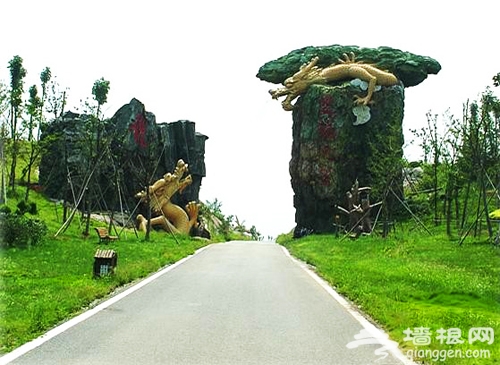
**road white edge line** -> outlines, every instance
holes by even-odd
[[[285,246],[281,246],[286,256],[287,256],[300,267],[310,276],[331,296],[352,316],[362,325],[364,329],[368,331],[374,338],[379,339],[382,344],[384,340],[387,341],[387,334],[367,320],[359,311],[355,310],[351,304],[331,287],[328,283],[303,263],[291,255]],[[399,348],[387,348],[388,351],[405,365],[417,365],[417,364],[404,355]]]
[[[6,365],[25,354],[74,326],[86,320],[101,311],[105,309],[148,284],[195,256],[212,245],[207,245],[197,250],[192,254],[170,265],[141,281],[124,291],[109,299],[93,308],[88,310],[81,314],[56,327],[37,338],[27,343],[0,357],[0,365]]]

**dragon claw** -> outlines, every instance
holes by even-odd
[[[369,104],[373,104],[373,101],[371,100],[367,97],[362,97],[355,95],[354,98],[355,99],[354,102],[356,105],[365,105],[365,106]]]
[[[294,107],[290,102],[285,100],[285,101],[282,102],[282,106],[285,111],[291,111],[295,108]]]
[[[195,201],[191,201],[185,207],[187,212],[190,219],[191,220],[196,220],[198,216],[199,212],[199,203],[198,205]]]
[[[349,52],[349,54],[345,53],[343,53],[342,58],[344,59],[338,59],[340,63],[348,64],[357,62],[355,60],[355,56],[354,52]]]

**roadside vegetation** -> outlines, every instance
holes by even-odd
[[[377,215],[378,208],[371,213],[377,228],[369,235],[353,239],[347,226],[335,235],[311,235],[294,240],[291,234],[280,235],[277,241],[289,249],[293,255],[314,267],[318,274],[386,331],[404,351],[415,350],[428,350],[433,352],[416,359],[426,364],[500,364],[500,342],[496,338],[500,332],[500,201],[500,101],[488,87],[478,101],[464,103],[462,119],[446,113],[440,116],[428,112],[426,126],[412,131],[422,149],[423,161],[407,163],[403,172],[404,190],[397,213]],[[429,331],[430,343],[417,346],[404,330]],[[469,341],[469,331],[475,328],[492,328],[488,341]],[[487,350],[489,355],[466,358],[468,351]],[[447,350],[461,351],[463,358],[442,356]],[[451,331],[456,336],[460,343],[447,343]],[[500,73],[494,79],[494,86],[499,86]],[[440,340],[438,331],[444,331]]]
[[[433,236],[410,225],[398,225],[395,232],[384,238],[378,235],[363,236],[356,240],[344,239],[330,235],[313,235],[293,240],[290,235],[281,235],[277,241],[283,245],[296,257],[313,266],[319,275],[387,332],[391,338],[399,343],[403,351],[416,348],[411,341],[405,341],[404,330],[422,327],[432,330],[432,344],[420,348],[434,350],[468,350],[486,349],[492,351],[489,359],[464,359],[450,358],[447,362],[435,361],[440,364],[494,364],[500,357],[500,343],[496,338],[492,345],[477,342],[473,344],[468,343],[468,332],[471,328],[492,327],[496,334],[500,333],[500,262],[499,249],[485,241],[472,241],[459,247],[457,241],[450,241],[441,228],[432,228]],[[462,332],[463,344],[445,345],[435,339],[436,331],[442,329],[459,328]]]
[[[145,234],[134,229],[109,224],[110,212],[94,212],[88,203],[70,214],[74,202],[48,200],[43,194],[43,187],[39,186],[37,172],[40,159],[45,147],[40,140],[41,130],[53,120],[64,114],[67,90],[62,90],[47,66],[40,75],[41,96],[36,85],[30,86],[28,98],[24,92],[24,78],[27,72],[20,57],[15,55],[9,63],[11,74],[11,85],[0,84],[0,354],[8,352],[94,305],[125,285],[145,277],[172,263],[192,254],[198,249],[209,244],[231,240],[261,239],[256,227],[248,228],[234,216],[222,213],[222,203],[218,201],[201,203],[201,218],[211,234],[211,239],[192,238],[186,235],[173,235],[167,232],[151,230]],[[82,166],[82,171],[92,176],[90,172],[97,165],[96,160],[106,142],[100,131],[103,118],[101,105],[106,104],[110,83],[103,78],[94,83],[92,90],[93,100],[85,99],[81,109],[91,116],[85,128],[82,144],[86,144],[88,166]],[[113,275],[94,279],[93,272],[94,255],[97,249],[115,250],[119,259]],[[110,235],[119,236],[118,240],[100,245],[95,227],[110,229]],[[98,182],[89,177],[87,188],[81,194],[90,194],[86,198],[82,195],[79,201],[94,200]]]
[[[106,244],[100,244],[97,234],[93,231],[95,227],[107,228],[108,224],[103,221],[90,219],[90,236],[82,235],[86,225],[86,218],[83,214],[73,222],[63,234],[54,238],[54,233],[58,231],[63,223],[61,203],[48,200],[41,194],[31,191],[29,207],[36,207],[35,211],[20,213],[18,206],[23,200],[10,199],[0,210],[10,210],[11,214],[24,222],[35,221],[44,227],[38,240],[16,239],[12,245],[6,243],[4,234],[0,242],[0,353],[8,352],[28,341],[34,339],[56,325],[76,315],[110,295],[121,287],[151,274],[166,266],[194,253],[198,249],[209,244],[231,240],[250,240],[251,236],[230,223],[222,212],[218,210],[218,219],[228,226],[221,230],[215,229],[210,240],[180,235],[173,236],[166,232],[152,230],[149,241],[145,240],[144,233],[118,227],[112,234],[120,234],[119,239]],[[113,250],[117,253],[118,261],[115,274],[99,278],[93,278],[94,255],[97,249]],[[26,227],[22,225],[18,227],[21,239]],[[0,221],[3,226],[6,221],[4,213],[0,213]],[[204,217],[210,217],[211,213],[208,208],[204,208]]]
[[[159,233],[153,233],[150,242],[142,241],[129,232],[126,237],[106,246],[97,244],[97,236],[86,239],[65,236],[58,239],[48,239],[41,245],[27,249],[12,248],[4,251],[0,260],[0,274],[2,278],[2,287],[0,293],[0,348],[2,352],[7,352],[40,335],[59,323],[68,319],[79,313],[97,300],[105,297],[118,287],[143,277],[161,268],[193,253],[197,249],[207,244],[207,241],[195,240],[185,237],[178,237],[179,244],[172,238]],[[118,256],[116,274],[97,279],[92,278],[93,258],[97,248],[115,250]]]

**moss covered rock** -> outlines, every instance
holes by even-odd
[[[350,46],[332,45],[319,47],[310,46],[295,50],[286,55],[267,63],[260,67],[257,76],[262,80],[277,84],[283,83],[285,79],[293,75],[299,70],[300,66],[308,62],[315,56],[319,56],[319,61],[317,66],[324,67],[337,63],[344,53],[354,53],[356,61],[375,65],[381,69],[391,72],[399,78],[405,87],[415,86],[425,80],[429,74],[437,74],[441,68],[440,64],[432,58],[426,56],[422,56],[388,47],[368,48],[364,48],[356,46]]]
[[[313,85],[299,98],[293,112],[293,134],[292,157],[290,164],[290,171],[296,211],[296,231],[306,229],[319,233],[333,231],[334,216],[338,213],[336,205],[346,206],[346,193],[357,178],[362,186],[372,186],[372,202],[382,199],[388,186],[392,184],[395,191],[402,185],[401,176],[404,138],[402,128],[404,101],[404,87],[400,85],[380,88],[373,96],[373,104],[360,113],[353,104],[354,97],[364,93],[354,81],[335,86]],[[386,207],[390,211],[392,203],[388,198]]]
[[[101,121],[101,146],[110,146],[102,149],[102,156],[96,160],[95,152],[89,153],[89,140],[97,140],[96,123],[92,124],[93,116],[69,112],[51,122],[43,131],[42,140],[44,147],[39,170],[40,183],[49,197],[73,202],[73,196],[80,191],[96,161],[100,161],[92,176],[94,185],[92,198],[100,209],[121,209],[118,188],[123,197],[126,209],[130,211],[137,204],[136,193],[143,189],[147,181],[154,181],[162,177],[165,173],[174,171],[178,159],[182,159],[189,164],[189,169],[193,182],[184,190],[183,194],[177,194],[171,199],[174,203],[184,206],[190,201],[198,201],[202,178],[206,176],[205,161],[205,143],[208,137],[195,131],[195,122],[184,120],[167,123],[157,123],[155,115],[147,111],[142,103],[135,98],[118,110],[112,118]],[[90,144],[94,152],[95,145]]]
[[[384,199],[383,207],[386,220],[397,211],[396,195],[402,190],[401,166],[403,153],[403,136],[402,125],[404,109],[404,88],[418,85],[430,74],[437,74],[441,68],[440,64],[434,59],[388,47],[366,48],[351,46],[332,45],[319,47],[310,46],[295,50],[260,67],[257,76],[262,80],[277,84],[284,84],[285,80],[296,74],[302,65],[309,64],[317,56],[316,65],[321,70],[340,63],[340,59],[372,65],[397,77],[396,82],[383,82],[378,86],[368,105],[369,98],[362,103],[354,103],[355,97],[366,97],[367,83],[358,79],[350,79],[337,68],[338,76],[310,83],[306,81],[307,69],[293,80],[288,80],[286,87],[271,91],[273,98],[288,95],[282,104],[285,110],[293,110],[293,142],[290,169],[296,215],[295,236],[300,236],[302,232],[329,232],[334,230],[334,218],[339,212],[336,206],[346,206],[346,194],[356,180],[363,186],[372,187],[371,203]],[[301,95],[293,107],[291,102],[297,95]]]

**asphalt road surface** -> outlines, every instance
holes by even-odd
[[[142,287],[14,359],[11,364],[89,365],[98,364],[138,365],[163,364],[259,364],[301,364],[379,365],[408,363],[398,351],[384,351],[384,346],[368,334],[360,321],[341,304],[277,244],[263,242],[232,242],[210,246]]]

